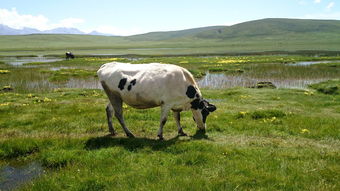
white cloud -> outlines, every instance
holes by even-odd
[[[335,12],[331,13],[327,13],[315,14],[310,14],[306,15],[303,17],[301,18],[304,19],[318,19],[333,20],[340,20],[340,12]]]
[[[24,27],[29,27],[41,29],[47,26],[48,20],[49,19],[42,15],[32,16],[34,15],[20,15],[15,8],[10,9],[12,10],[2,9],[0,9],[0,24],[3,24],[9,26],[13,28],[20,29]]]
[[[12,28],[19,29],[26,27],[33,28],[41,30],[49,30],[55,28],[61,27],[72,28],[77,28],[78,25],[86,22],[82,19],[78,18],[66,18],[57,22],[51,22],[47,17],[43,15],[39,15],[21,14],[14,8],[10,9],[4,9],[0,8],[0,24],[6,25]],[[138,28],[129,28],[127,29],[119,28],[107,25],[108,26],[100,26],[93,29],[88,29],[84,32],[90,32],[94,30],[98,32],[109,34],[120,35],[125,36],[144,33],[149,31],[142,30]]]
[[[10,10],[0,8],[0,24],[3,24],[16,29],[21,29],[25,27],[28,27],[37,29],[42,30],[46,30],[59,27],[76,27],[76,25],[84,22],[84,20],[83,19],[75,18],[67,18],[60,21],[56,23],[51,23],[48,18],[43,15],[32,15],[26,14],[28,15],[18,13],[15,7]]]
[[[314,0],[314,3],[320,3],[322,1],[320,0]]]
[[[335,4],[334,2],[330,2],[327,6],[326,8],[329,10],[333,8]]]

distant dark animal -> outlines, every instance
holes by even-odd
[[[70,52],[67,52],[65,53],[66,59],[74,59],[75,58],[74,54]]]
[[[106,108],[109,131],[111,135],[115,135],[115,131],[112,124],[112,116],[113,112],[128,137],[135,137],[126,126],[123,117],[122,106],[123,102],[137,109],[145,109],[161,106],[160,127],[158,133],[159,139],[163,140],[163,127],[167,120],[168,113],[172,110],[175,118],[178,129],[179,136],[186,136],[180,124],[180,112],[191,109],[195,121],[199,130],[204,132],[206,127],[206,119],[210,112],[216,111],[216,107],[203,98],[201,93],[191,73],[187,70],[181,67],[175,65],[154,63],[148,64],[133,64],[113,62],[102,65],[97,73],[103,88],[110,101]]]

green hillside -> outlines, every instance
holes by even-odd
[[[184,54],[202,54],[215,53],[219,54],[228,53],[242,53],[272,51],[340,51],[340,21],[334,20],[314,20],[292,19],[263,19],[261,20],[251,21],[230,26],[217,26],[166,32],[155,32],[144,34],[125,37],[94,36],[90,35],[36,35],[0,36],[0,55],[37,54],[60,54],[67,50],[75,51],[78,54]]]
[[[190,29],[177,31],[159,32],[152,32],[144,34],[129,36],[131,37],[127,37],[127,39],[134,40],[153,40],[151,41],[160,40],[167,40],[179,38],[188,37],[192,37],[201,33],[209,32],[217,30],[221,30],[227,27],[223,26],[213,26],[211,27],[207,27]]]
[[[285,37],[295,35],[299,36],[303,35],[307,38],[311,35],[317,34],[334,35],[339,35],[340,27],[340,21],[332,20],[315,20],[293,19],[263,19],[261,20],[251,21],[235,25],[221,29],[205,31],[196,35],[196,37],[203,38],[227,39],[240,38],[266,37],[281,36]]]

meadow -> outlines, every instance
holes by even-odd
[[[340,168],[340,70],[339,57],[314,57],[294,55],[274,55],[272,56],[230,56],[114,57],[85,57],[48,63],[31,63],[16,67],[4,63],[0,64],[0,144],[0,191],[12,188],[20,190],[339,190]],[[182,112],[182,125],[188,137],[178,137],[175,121],[170,117],[164,129],[165,141],[158,141],[156,137],[159,123],[160,108],[139,111],[124,104],[124,113],[127,125],[137,138],[126,138],[116,119],[113,123],[119,134],[115,137],[107,137],[108,132],[105,111],[107,97],[101,89],[75,88],[69,86],[70,81],[78,83],[91,79],[96,80],[95,72],[100,65],[109,61],[131,62],[136,64],[146,62],[156,62],[178,64],[188,69],[194,74],[198,81],[211,73],[266,79],[280,78],[298,79],[323,79],[322,81],[300,89],[284,88],[271,89],[267,88],[232,87],[226,88],[201,88],[204,97],[217,106],[217,110],[207,118],[207,134],[198,133],[191,112]],[[9,168],[26,172],[25,167],[38,173],[22,183],[4,171]],[[331,61],[308,66],[290,65],[302,61],[323,61]]]

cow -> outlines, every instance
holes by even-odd
[[[70,59],[74,59],[75,57],[73,53],[71,52],[66,52],[65,55],[67,60]]]
[[[178,136],[188,136],[184,132],[180,124],[180,111],[191,110],[199,131],[205,132],[207,115],[216,110],[216,106],[203,99],[202,95],[191,73],[186,69],[176,65],[155,63],[143,64],[136,64],[113,62],[102,65],[97,72],[100,82],[109,100],[106,110],[109,132],[113,137],[116,133],[112,124],[112,120],[113,112],[128,137],[134,137],[130,130],[126,127],[123,116],[122,106],[123,102],[134,108],[140,109],[144,109],[156,107],[161,107],[160,125],[157,136],[161,140],[163,140],[163,127],[167,120],[168,113],[172,110],[178,129]]]

